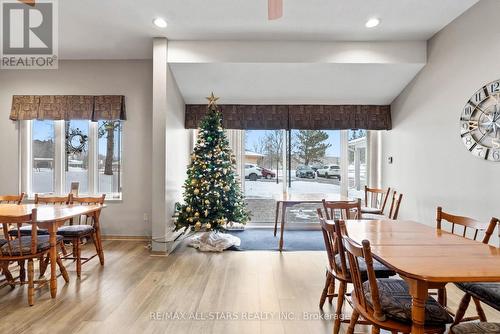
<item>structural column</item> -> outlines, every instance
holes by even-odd
[[[151,225],[152,223],[152,249],[153,253],[162,254],[167,254],[167,243],[162,243],[154,242],[154,240],[164,240],[168,234],[167,228],[166,201],[166,133],[167,101],[167,66],[168,42],[166,38],[153,38],[153,86],[152,107],[153,109],[152,118],[152,210]]]

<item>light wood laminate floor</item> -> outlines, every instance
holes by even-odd
[[[27,305],[26,287],[12,289],[7,287],[0,290],[0,333],[210,333],[301,333],[331,333],[332,320],[305,320],[304,316],[319,317],[318,302],[324,282],[324,270],[326,255],[322,252],[225,252],[221,254],[207,254],[181,246],[170,257],[151,257],[143,242],[129,241],[104,241],[106,265],[102,268],[95,259],[83,266],[82,279],[78,282],[73,262],[66,262],[71,281],[66,286],[61,276],[58,281],[59,286],[57,299],[51,301],[48,286],[36,292],[36,303],[32,308]],[[462,294],[452,285],[449,289],[449,306],[455,310]],[[485,307],[489,319],[500,321],[499,313]],[[324,309],[326,316],[333,312],[331,305],[326,304]],[[368,328],[358,326],[357,331],[369,332]],[[345,306],[344,312],[349,315],[350,309]],[[220,320],[201,320],[216,317]],[[170,316],[177,319],[165,319]]]

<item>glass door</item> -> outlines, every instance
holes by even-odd
[[[329,194],[341,194],[342,175],[341,164],[342,147],[341,134],[341,130],[292,130],[289,132],[290,138],[289,143],[289,175],[288,193],[306,196],[310,194],[316,197],[325,197]],[[287,216],[289,222],[317,222],[316,209],[318,204],[299,204],[289,209]]]
[[[285,130],[245,130],[244,168],[244,185],[245,197],[248,208],[251,213],[252,222],[259,223],[269,223],[274,222],[274,217],[276,205],[276,199],[281,198],[283,194],[284,176],[283,152],[284,146]]]

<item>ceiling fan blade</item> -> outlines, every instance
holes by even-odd
[[[273,20],[281,18],[283,14],[283,0],[268,0],[268,18],[269,20]]]

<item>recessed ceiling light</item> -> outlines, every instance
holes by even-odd
[[[376,18],[370,18],[365,24],[366,27],[369,28],[373,28],[379,25],[380,23],[380,19]]]
[[[155,18],[153,21],[153,22],[157,27],[162,28],[166,28],[167,26],[167,22],[162,18]]]

